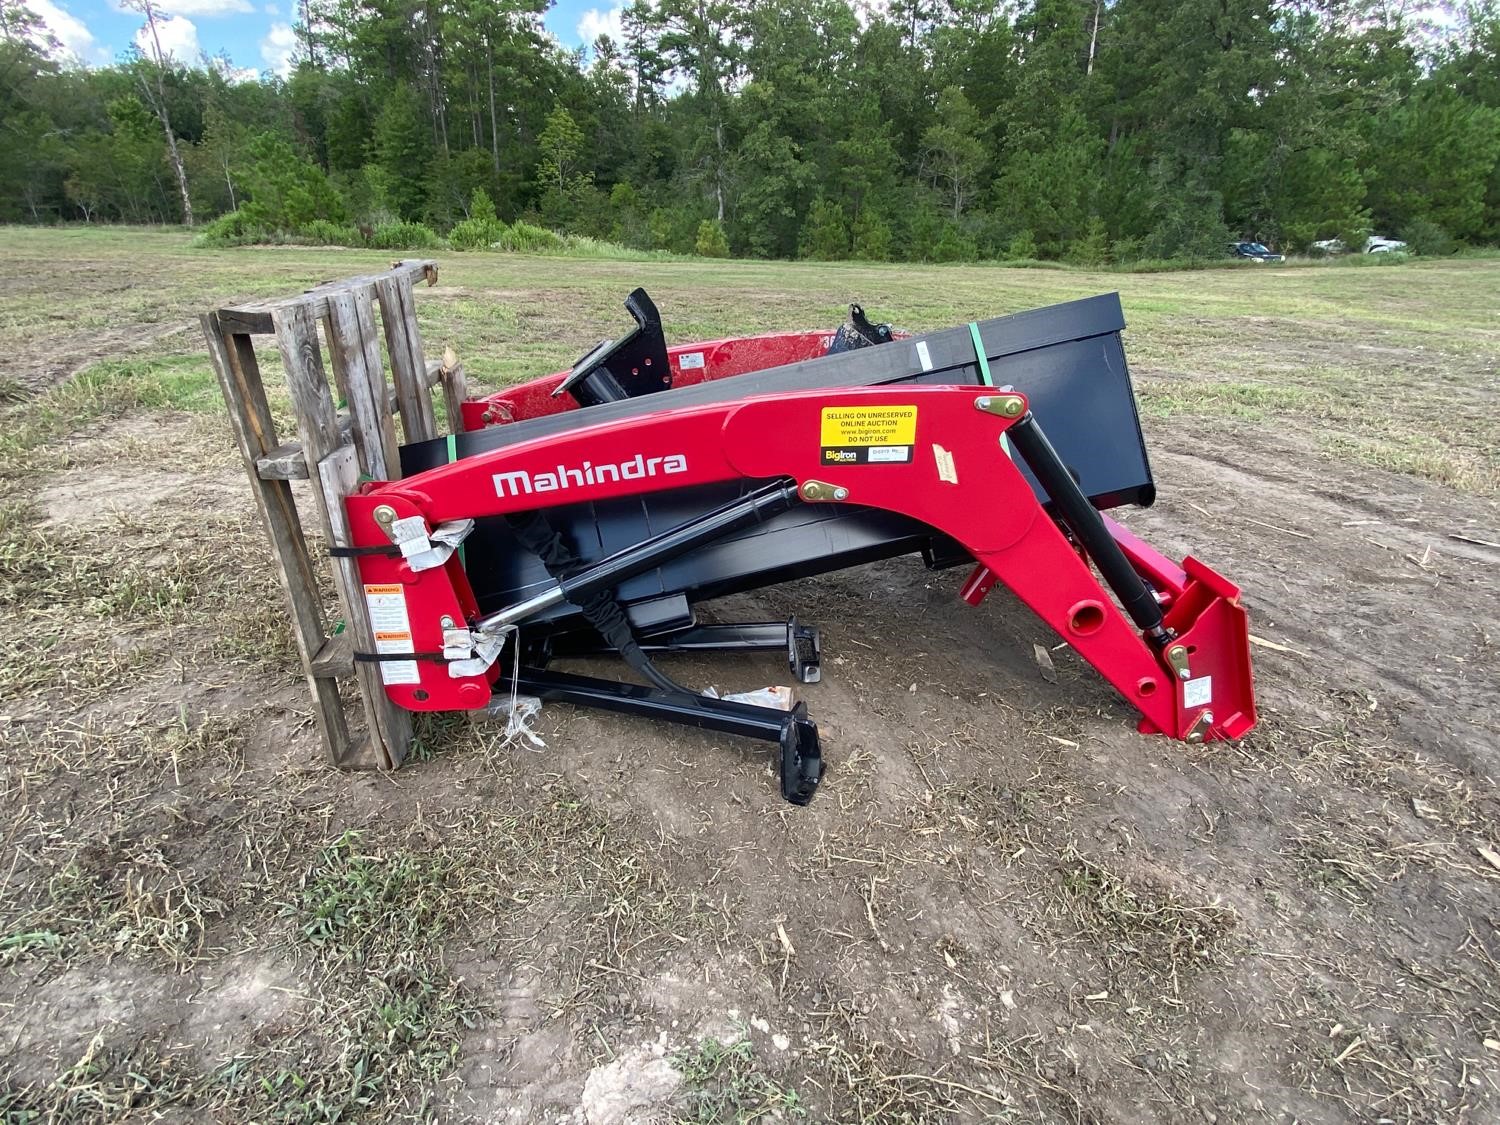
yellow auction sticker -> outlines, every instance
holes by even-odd
[[[821,412],[820,444],[821,463],[826,465],[897,464],[912,462],[918,408],[914,406],[896,405],[892,406],[870,406],[824,407]]]
[[[872,407],[823,407],[821,414],[821,446],[826,447],[893,446],[910,446],[915,444],[916,406],[898,406]]]

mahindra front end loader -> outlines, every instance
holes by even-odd
[[[786,709],[714,697],[678,683],[657,664],[659,653],[775,649],[802,684],[821,678],[819,631],[799,620],[715,624],[700,620],[695,607],[718,597],[898,556],[917,555],[930,568],[969,567],[957,594],[976,606],[996,583],[1004,583],[1140,713],[1139,730],[1192,742],[1240,738],[1256,723],[1245,614],[1236,587],[1200,561],[1165,558],[1104,513],[1121,505],[1149,506],[1156,495],[1119,334],[1125,325],[1117,296],[1105,295],[914,337],[868,320],[858,305],[838,331],[778,334],[668,346],[657,310],[642,289],[626,300],[635,328],[592,349],[569,370],[462,404],[465,433],[403,447],[401,481],[369,483],[346,501],[353,545],[335,550],[358,560],[376,648],[354,659],[376,663],[390,700],[413,711],[478,711],[517,694],[675,722],[776,743],[782,796],[805,806],[824,774],[818,729],[803,701]],[[584,655],[618,657],[634,679],[602,679],[556,669],[557,662]]]

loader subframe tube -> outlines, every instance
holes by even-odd
[[[1082,491],[1029,410],[1007,429],[1008,437],[1034,474],[1062,518],[1118,598],[1128,615],[1153,643],[1160,647],[1172,638],[1164,624],[1162,609],[1152,592],[1132,566],[1109,531],[1101,515]]]

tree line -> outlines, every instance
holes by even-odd
[[[0,221],[204,222],[227,241],[297,235],[371,239],[380,231],[453,233],[455,245],[487,245],[519,218],[543,228],[644,249],[784,258],[899,260],[1042,258],[1089,262],[1223,256],[1228,240],[1247,237],[1295,252],[1330,237],[1358,247],[1370,232],[1403,237],[1425,252],[1500,242],[1500,9],[1494,1],[1422,9],[1420,20],[1390,0],[1029,0],[1004,6],[967,0],[894,0],[879,10],[838,0],[635,0],[624,9],[620,35],[569,52],[542,30],[546,0],[303,0],[296,64],[288,76],[238,82],[226,65],[163,56],[148,34],[146,50],[96,70],[67,65],[23,0],[0,0]],[[132,0],[153,32],[152,0]]]

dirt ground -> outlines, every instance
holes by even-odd
[[[1196,747],[1135,734],[1131,709],[1063,646],[1044,675],[1033,649],[1059,642],[1003,589],[973,610],[955,597],[962,574],[902,559],[726,600],[714,612],[728,620],[795,615],[824,629],[824,681],[800,689],[820,727],[831,771],[811,808],[783,805],[762,746],[558,705],[543,710],[538,751],[461,720],[424,723],[416,761],[395,775],[342,775],[324,767],[264,543],[190,317],[220,296],[285,291],[374,264],[357,255],[205,254],[158,235],[117,243],[35,235],[9,240],[7,275],[66,263],[65,309],[121,307],[120,291],[150,290],[106,331],[52,324],[24,286],[0,296],[15,341],[0,366],[0,606],[9,625],[0,647],[0,1113],[5,1121],[549,1121],[1487,1122],[1500,1120],[1500,505],[1497,501],[1500,329],[1479,311],[1500,287],[1500,263],[1152,276],[556,261],[444,255],[444,283],[418,297],[430,352],[453,341],[483,386],[555,367],[611,330],[630,284],[648,284],[677,340],[724,330],[822,326],[846,299],[921,330],[1118,287],[1161,500],[1125,521],[1169,555],[1195,554],[1242,586],[1252,618],[1261,726],[1242,743]],[[785,679],[779,662],[707,657],[670,663],[677,678],[734,691]]]

